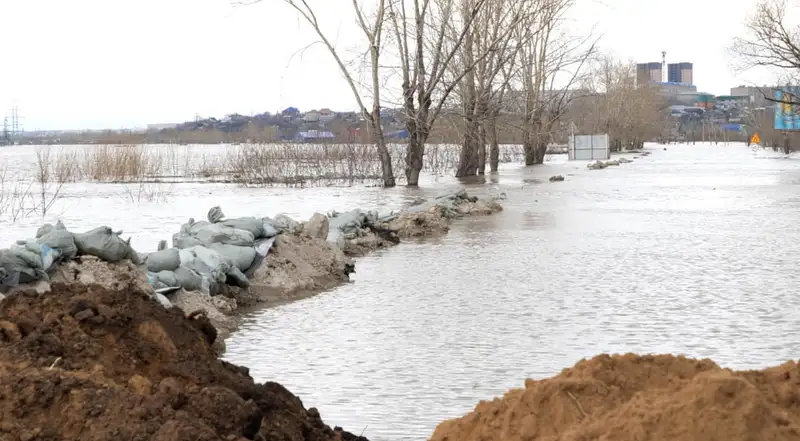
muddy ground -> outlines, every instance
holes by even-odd
[[[140,287],[138,278],[122,272],[115,289],[96,284],[88,285],[80,282],[54,283],[49,293],[37,293],[34,289],[17,291],[0,302],[0,441],[67,440],[151,440],[155,441],[240,440],[366,440],[353,434],[326,426],[315,409],[305,409],[300,399],[277,383],[255,384],[245,368],[219,360],[211,347],[217,332],[203,314],[186,318],[179,308],[165,309]]]
[[[779,366],[758,371],[734,371],[722,368],[709,359],[698,360],[672,355],[601,355],[581,362],[552,378],[537,381],[527,380],[524,388],[511,390],[500,398],[480,402],[473,411],[462,417],[440,423],[430,441],[577,441],[600,440],[633,441],[733,441],[800,440],[800,365],[792,361]]]

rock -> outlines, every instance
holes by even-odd
[[[88,319],[94,316],[95,314],[93,310],[89,308],[87,308],[75,314],[74,317],[78,322],[83,321]]]
[[[625,157],[617,159],[617,161],[621,164],[626,163],[630,163],[634,162],[630,159],[624,158]]]
[[[605,162],[598,160],[598,161],[591,163],[590,162],[587,166],[588,168],[594,170],[598,170],[607,168],[607,164]]]
[[[560,182],[565,180],[564,176],[560,175],[554,175],[553,177],[552,175],[549,179],[550,182]]]
[[[327,238],[329,231],[329,221],[328,217],[319,213],[314,213],[307,223],[305,223],[303,230],[305,233],[313,238],[324,240]]]
[[[171,295],[170,300],[173,305],[178,307],[184,311],[187,315],[199,311],[203,311],[212,325],[216,328],[220,335],[217,340],[225,339],[236,327],[237,323],[236,319],[227,315],[220,310],[220,306],[224,309],[232,310],[231,305],[225,298],[216,299],[215,297],[195,291],[187,291],[182,289]]]
[[[135,393],[140,395],[149,396],[151,393],[152,384],[148,379],[140,375],[136,374],[129,379],[128,383],[128,387]]]

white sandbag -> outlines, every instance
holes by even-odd
[[[174,276],[178,285],[189,291],[200,291],[205,293],[209,293],[209,288],[207,278],[204,282],[204,278],[200,273],[183,266],[179,266],[173,273]]]

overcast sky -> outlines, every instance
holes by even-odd
[[[354,99],[327,52],[320,45],[299,52],[315,40],[308,26],[281,0],[267,0],[252,6],[232,6],[231,0],[0,0],[0,39],[4,47],[0,73],[0,118],[14,105],[19,107],[25,129],[119,128],[193,119],[195,115],[220,117],[230,113],[259,113],[294,106],[304,110],[327,107],[337,110],[355,110]],[[769,83],[772,78],[762,73],[734,73],[726,50],[757,0],[578,0],[579,5],[573,12],[575,29],[590,30],[595,24],[603,49],[621,58],[640,62],[660,61],[660,50],[667,50],[667,62],[694,62],[694,82],[701,91],[724,95],[736,84]],[[315,0],[318,17],[333,40],[343,49],[358,47],[358,31],[353,22],[350,0]]]

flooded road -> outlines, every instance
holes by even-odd
[[[523,384],[523,379],[549,376],[585,357],[604,352],[670,352],[710,358],[731,368],[757,368],[796,357],[796,336],[800,331],[800,279],[796,254],[800,236],[800,160],[753,152],[742,146],[654,147],[652,155],[618,167],[593,172],[563,161],[529,169],[518,167],[503,171],[496,183],[474,184],[473,192],[506,191],[505,211],[495,216],[457,221],[447,237],[403,245],[359,259],[353,283],[309,299],[252,313],[228,342],[227,359],[248,366],[256,380],[279,382],[302,398],[306,407],[317,407],[325,421],[376,440],[425,440],[439,421],[465,413],[478,402]],[[559,172],[567,176],[566,182],[549,183],[546,178]]]

